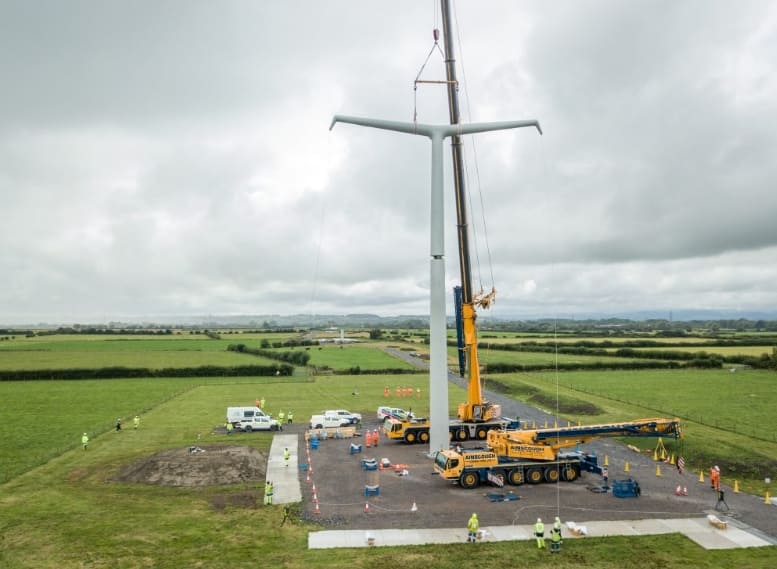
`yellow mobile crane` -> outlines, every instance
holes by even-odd
[[[506,482],[515,485],[525,483],[536,484],[543,482],[573,481],[579,477],[582,470],[601,473],[596,456],[579,451],[559,452],[586,442],[603,437],[664,437],[683,438],[680,419],[650,418],[627,422],[530,430],[491,431],[488,435],[488,449],[444,450],[436,453],[434,469],[444,479],[457,482],[462,488],[469,489],[487,482],[500,486]]]

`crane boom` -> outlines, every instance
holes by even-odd
[[[488,435],[488,446],[498,455],[516,458],[529,458],[543,460],[554,460],[559,450],[572,447],[598,438],[623,436],[630,437],[667,437],[682,438],[682,431],[679,419],[649,418],[627,422],[551,428],[546,429],[526,430],[490,431]]]
[[[455,200],[457,216],[457,229],[461,287],[461,309],[463,341],[467,379],[467,401],[458,405],[458,418],[463,421],[485,422],[497,418],[501,413],[501,409],[484,400],[480,375],[480,367],[477,350],[476,305],[486,306],[493,300],[494,290],[484,297],[477,297],[472,291],[471,266],[468,233],[468,222],[462,148],[462,138],[458,134],[451,137],[451,146],[454,177]],[[441,0],[445,61],[450,124],[460,124],[460,118],[457,80],[451,28],[450,8],[448,0]]]

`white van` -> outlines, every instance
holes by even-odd
[[[252,421],[254,417],[269,417],[259,408],[255,406],[251,406],[249,407],[227,407],[227,413],[226,420],[231,423],[237,428],[239,423],[243,421]]]

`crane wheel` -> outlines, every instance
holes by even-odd
[[[543,476],[543,472],[541,468],[530,468],[527,472],[527,480],[529,484],[538,484],[542,482],[544,477]]]
[[[574,466],[570,465],[566,465],[562,470],[561,474],[564,481],[571,482],[575,480],[579,477],[579,472]]]
[[[478,428],[476,432],[476,435],[479,440],[485,440],[487,437],[487,430],[484,428]]]
[[[468,434],[466,430],[462,428],[456,431],[456,437],[458,441],[466,441],[468,438]]]
[[[409,431],[405,433],[404,439],[406,443],[411,444],[416,442],[416,432],[414,431]]]
[[[419,442],[425,444],[429,442],[429,438],[430,438],[429,432],[425,431],[421,431],[418,436],[418,438]]]
[[[558,466],[552,466],[545,469],[544,476],[545,481],[549,483],[558,483],[560,476],[560,472]]]
[[[515,485],[521,485],[524,481],[524,477],[522,469],[516,468],[517,469],[510,470],[508,474],[508,480],[510,484]]]
[[[459,481],[461,487],[465,489],[471,489],[477,487],[479,484],[479,477],[476,473],[472,472],[465,472],[461,474]]]

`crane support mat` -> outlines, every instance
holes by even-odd
[[[612,487],[612,492],[615,497],[622,498],[639,497],[641,493],[641,490],[638,482],[632,479],[626,480],[614,480]]]
[[[516,501],[520,499],[520,496],[519,496],[511,492],[507,493],[488,493],[484,495],[492,502],[503,502]]]

